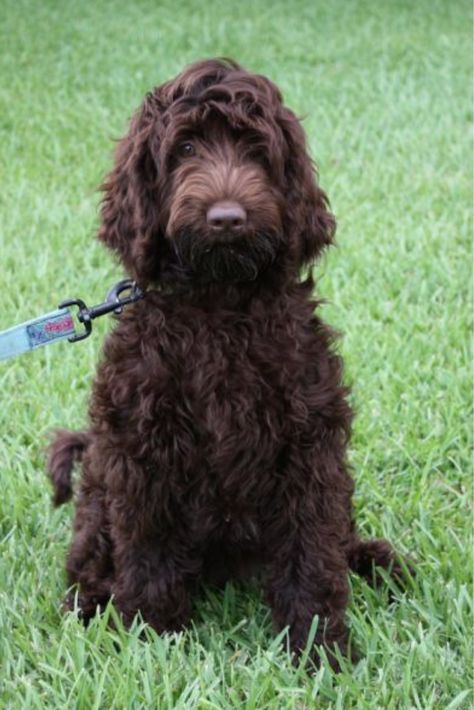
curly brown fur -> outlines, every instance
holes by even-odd
[[[73,493],[72,484],[72,470],[75,462],[81,462],[83,454],[89,440],[87,433],[81,432],[72,432],[65,430],[57,430],[54,434],[49,449],[48,454],[47,467],[54,490],[53,503],[57,506],[62,504],[71,499]]]
[[[73,541],[67,561],[68,582],[79,587],[79,603],[86,618],[111,597],[127,624],[139,612],[159,632],[180,628],[190,620],[192,592],[200,580],[223,583],[234,575],[247,576],[261,568],[266,595],[278,628],[289,626],[291,646],[297,655],[304,648],[314,614],[320,616],[316,643],[347,650],[346,612],[349,567],[371,579],[374,562],[389,569],[395,556],[387,541],[360,542],[352,518],[353,482],[347,470],[346,451],[352,417],[342,376],[342,361],[333,348],[333,334],[315,313],[312,279],[301,280],[298,274],[332,242],[335,225],[325,194],[318,185],[300,122],[284,104],[278,88],[265,77],[251,74],[230,60],[208,60],[191,65],[180,76],[148,93],[117,150],[115,164],[106,181],[99,239],[116,252],[129,274],[149,289],[145,299],[128,308],[107,340],[93,389],[88,434],[60,434],[53,445],[50,462],[57,503],[69,497],[71,461],[82,451],[82,474],[77,499]]]

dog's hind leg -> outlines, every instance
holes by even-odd
[[[114,570],[113,565],[111,543],[107,518],[104,491],[97,486],[87,486],[83,484],[79,492],[74,525],[74,538],[67,559],[66,567],[69,586],[76,588],[71,590],[65,601],[65,607],[72,610],[75,605],[75,598],[77,592],[77,601],[82,618],[86,621],[106,605],[110,597]]]
[[[412,574],[414,573],[413,566],[407,562],[404,566],[392,546],[387,540],[379,539],[360,540],[355,534],[348,550],[348,560],[349,566],[352,571],[365,578],[372,586],[377,587],[381,586],[384,582],[383,576],[380,573],[380,569],[385,570],[391,576],[398,586],[404,587],[407,579],[406,571]]]

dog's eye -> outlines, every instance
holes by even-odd
[[[195,148],[192,142],[187,141],[182,143],[178,147],[178,151],[179,156],[184,158],[194,156],[196,152]]]

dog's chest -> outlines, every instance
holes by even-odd
[[[230,314],[208,315],[157,307],[149,318],[130,321],[126,339],[116,337],[118,365],[113,376],[105,369],[105,385],[114,405],[112,422],[120,437],[120,445],[127,448],[130,456],[149,459],[153,470],[160,471],[160,480],[181,481],[187,490],[194,487],[197,496],[201,482],[203,490],[214,489],[216,494],[232,501],[257,499],[275,471],[278,458],[287,442],[291,426],[295,386],[301,387],[295,332],[285,323],[266,313],[260,318]],[[121,343],[130,343],[133,327],[137,345],[125,352]],[[116,387],[111,392],[109,383],[127,380],[127,388]],[[130,422],[138,422],[137,431],[130,428]],[[135,354],[138,350],[141,356],[138,366]]]
[[[260,331],[238,323],[231,327],[214,328],[210,322],[197,331],[186,362],[178,376],[183,407],[193,416],[197,438],[206,451],[209,465],[217,471],[224,469],[228,472],[248,466],[262,466],[272,458],[280,440],[284,403],[276,383],[275,369],[278,353],[271,342],[264,342],[264,336]]]
[[[181,472],[188,502],[193,510],[197,507],[200,517],[204,514],[209,521],[219,521],[221,532],[230,538],[244,542],[259,537],[256,529],[261,501],[272,489],[278,457],[284,444],[283,429],[285,417],[285,399],[277,384],[273,357],[280,357],[272,343],[265,342],[265,333],[238,323],[233,327],[217,327],[212,322],[203,324],[193,332],[192,339],[176,357],[171,386],[174,392],[175,429],[175,451],[179,451],[183,440],[187,442],[185,458],[178,454],[174,469]]]
[[[308,345],[307,319],[288,306],[258,318],[234,314],[211,317],[154,303],[150,300],[143,307],[142,317],[125,319],[110,341],[95,389],[95,410],[106,414],[105,423],[115,446],[122,448],[131,459],[146,462],[146,485],[153,485],[155,497],[174,502],[212,523],[220,517],[220,523],[235,536],[255,535],[254,523],[260,519],[262,502],[272,500],[281,483],[287,448],[301,427],[307,427],[311,386],[311,371],[315,358]]]

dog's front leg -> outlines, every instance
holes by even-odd
[[[288,627],[291,648],[297,658],[305,648],[314,616],[318,615],[318,625],[314,644],[325,646],[330,663],[337,671],[339,664],[334,653],[336,644],[343,655],[347,655],[348,633],[344,617],[348,599],[348,565],[343,540],[346,526],[349,530],[350,522],[345,492],[324,486],[324,472],[311,471],[312,461],[304,461],[304,454],[298,451],[293,460],[299,462],[298,470],[287,470],[266,523],[266,546],[269,556],[269,564],[266,585],[266,596],[272,610],[274,621],[278,628]],[[341,470],[341,482],[346,484],[346,474]],[[314,653],[313,658],[318,663],[318,656]],[[346,489],[352,489],[349,480]]]
[[[190,590],[200,573],[201,563],[183,529],[167,522],[169,514],[164,501],[170,502],[163,490],[162,495],[146,471],[141,471],[133,464],[133,471],[128,471],[129,486],[122,482],[112,491],[109,503],[115,577],[112,591],[114,604],[126,625],[130,625],[137,613],[159,633],[181,629],[189,620],[191,608]]]
[[[186,564],[184,557],[175,550],[166,549],[161,541],[151,538],[139,540],[120,546],[115,552],[116,576],[113,592],[114,603],[126,626],[130,625],[137,613],[159,633],[182,629],[189,621],[191,609],[190,586],[190,579],[194,572],[193,563]]]

